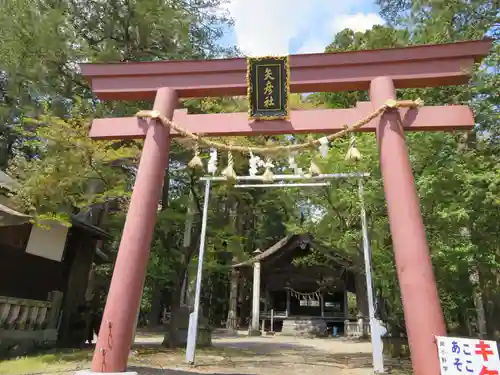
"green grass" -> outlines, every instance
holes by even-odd
[[[63,372],[89,368],[93,353],[93,348],[65,350],[61,349],[40,352],[12,359],[0,360],[0,375],[25,375]],[[150,364],[154,364],[159,360],[169,358],[166,362],[172,364],[177,363],[183,363],[185,354],[185,348],[174,349],[170,349],[159,346],[155,347],[143,346],[145,347],[138,346],[133,349],[135,355],[129,359],[129,364],[149,362],[150,359],[156,359]],[[205,357],[220,356],[229,360],[233,357],[249,357],[257,355],[250,350],[208,347],[197,349],[197,356],[200,361]]]
[[[4,360],[0,360],[0,374],[5,375],[38,374],[37,373],[65,371],[87,367],[92,357],[92,349],[87,349],[62,350],[54,351],[56,350],[42,352],[13,359]]]

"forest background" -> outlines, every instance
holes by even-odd
[[[79,74],[77,63],[87,61],[147,61],[169,59],[203,59],[241,55],[236,47],[226,48],[219,44],[224,28],[231,25],[231,19],[215,11],[222,0],[171,1],[141,0],[2,0],[0,18],[0,166],[23,184],[13,199],[18,209],[41,218],[51,217],[66,223],[71,213],[97,206],[106,208],[104,227],[114,237],[102,246],[110,255],[116,254],[142,145],[141,141],[95,142],[87,138],[91,118],[132,115],[140,109],[151,109],[152,103],[102,102],[94,98],[88,85]],[[426,105],[469,104],[474,110],[477,126],[471,133],[407,133],[407,141],[448,330],[467,335],[467,320],[485,313],[484,323],[488,337],[499,338],[500,321],[494,317],[500,315],[500,242],[499,85],[499,4],[493,0],[378,0],[380,15],[387,23],[362,33],[346,29],[333,36],[326,52],[361,50],[458,41],[489,37],[495,40],[490,56],[476,68],[469,85],[427,89],[398,89],[399,99],[423,99]],[[229,266],[234,259],[247,260],[256,248],[266,249],[289,233],[310,233],[323,247],[347,259],[363,281],[364,274],[357,188],[354,181],[340,181],[321,189],[239,190],[222,183],[214,187],[210,203],[202,301],[206,317],[215,325],[226,318],[229,289]],[[180,304],[182,283],[196,265],[203,195],[198,175],[186,167],[193,154],[188,146],[175,142],[172,147],[151,252],[141,309],[154,325],[163,307],[175,311]],[[343,160],[350,139],[334,141],[326,158],[319,158],[315,149],[296,158],[305,170],[312,157],[325,173],[359,170],[373,174],[364,187],[373,256],[375,288],[387,307],[391,328],[404,326],[374,134],[357,134],[357,146],[364,158],[356,162]],[[357,101],[368,100],[367,91],[336,93],[313,93],[306,96],[292,95],[292,109],[352,107]],[[182,102],[193,114],[246,111],[246,98],[207,98]],[[248,175],[248,159],[236,154],[236,170],[239,175]],[[186,246],[184,236],[188,207],[192,207],[191,242]],[[232,140],[244,144],[263,144],[269,141],[265,136]],[[99,267],[99,274],[109,280],[113,264]],[[274,160],[276,170],[287,171],[287,158]],[[319,261],[314,252],[303,261],[304,265]],[[288,136],[273,137],[275,143],[290,143]],[[224,167],[226,155],[219,153],[219,171]],[[208,149],[202,152],[206,162]]]

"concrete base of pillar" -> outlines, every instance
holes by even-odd
[[[275,334],[275,332],[273,331],[267,331],[265,334],[268,336],[274,336]]]
[[[248,336],[261,336],[262,334],[260,330],[253,330],[251,328],[248,332]]]
[[[83,370],[75,372],[75,375],[138,375],[138,373],[136,372],[119,372],[109,373],[93,372],[89,370]]]

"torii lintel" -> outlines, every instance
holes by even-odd
[[[292,111],[290,120],[256,121],[249,121],[247,113],[201,114],[188,114],[186,110],[176,110],[173,119],[178,125],[192,133],[208,136],[249,136],[263,134],[333,133],[342,130],[345,124],[351,124],[369,115],[373,110],[370,102],[359,102],[356,108],[348,109],[335,109]],[[415,109],[400,109],[400,116],[404,129],[408,131],[441,131],[468,130],[474,127],[474,120],[472,112],[468,106],[432,106]],[[93,120],[90,137],[94,139],[135,139],[144,138],[151,120],[134,117],[124,118],[106,118]],[[361,132],[374,132],[378,120],[373,120],[361,128]],[[171,130],[172,136],[178,136],[175,130]]]
[[[435,87],[449,85],[467,84],[473,64],[481,60],[491,48],[492,39],[483,40],[434,45],[422,45],[399,48],[327,53],[295,55],[290,55],[290,64],[291,76],[290,89],[292,93],[323,92],[358,90],[367,90],[372,80],[378,77],[385,76],[391,77],[396,88]],[[246,75],[247,71],[247,63],[245,58],[232,58],[232,59],[111,63],[79,64],[83,75],[92,85],[92,90],[100,99],[113,100],[153,100],[159,87],[168,87],[176,91],[178,98],[246,95],[247,91]]]

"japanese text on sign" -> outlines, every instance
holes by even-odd
[[[467,374],[474,375],[500,375],[500,362],[498,350],[496,342],[485,340],[436,336],[437,346],[441,367],[441,375],[448,375]]]
[[[264,57],[262,58],[248,58],[248,76],[247,74],[248,82],[249,118],[258,120],[287,119],[289,114],[288,104],[289,88],[289,72],[288,57]]]
[[[264,102],[264,107],[268,108],[271,107],[271,108],[275,106],[273,97],[274,89],[273,82],[275,79],[272,73],[272,70],[268,67],[265,68],[264,79],[265,84],[264,89],[264,93],[265,97]]]

